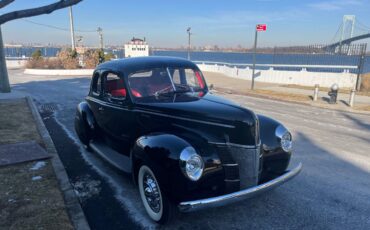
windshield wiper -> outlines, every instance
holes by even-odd
[[[188,85],[182,84],[176,84],[175,87],[176,87],[176,91],[175,92],[179,93],[183,93],[191,91],[192,92],[194,91],[193,88]],[[177,88],[180,88],[180,90],[177,90]]]

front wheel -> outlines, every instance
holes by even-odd
[[[172,213],[172,208],[170,203],[165,195],[161,190],[158,181],[153,172],[147,165],[141,165],[138,175],[138,184],[141,198],[144,205],[146,211],[152,220],[160,224],[164,224],[168,222]]]

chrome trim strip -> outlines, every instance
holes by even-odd
[[[238,166],[238,164],[222,164],[222,166],[231,167]]]
[[[227,142],[212,142],[210,141],[207,143],[215,145],[229,146],[234,147],[245,148],[250,149],[254,149],[260,146],[262,144],[260,143],[257,145],[244,145],[238,144]]]
[[[237,179],[233,179],[235,180],[230,179],[226,179],[223,181],[228,182],[238,182],[241,180]]]
[[[228,128],[235,128],[235,126],[231,125],[229,125],[213,122],[198,120],[189,118],[181,117],[170,115],[153,112],[140,109],[134,109],[131,111],[139,112],[143,112],[149,114],[156,115],[164,117],[176,119],[181,120],[190,121],[204,124],[218,126]],[[88,96],[88,99],[97,103],[103,104],[106,106],[113,108],[124,110],[128,110],[128,109],[118,106],[114,106],[107,102],[96,99],[92,97]]]
[[[181,212],[190,212],[207,208],[217,207],[225,205],[247,199],[263,193],[272,189],[290,180],[297,175],[301,171],[302,167],[302,163],[299,163],[299,165],[293,169],[278,177],[274,179],[263,184],[257,186],[221,196],[203,199],[192,201],[181,202],[178,207]]]

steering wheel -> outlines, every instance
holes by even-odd
[[[157,96],[162,93],[166,92],[171,89],[173,89],[173,86],[171,85],[169,86],[168,86],[162,89],[155,92],[154,93],[155,96]]]

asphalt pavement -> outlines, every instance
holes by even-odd
[[[230,94],[223,94],[228,98],[261,114],[269,116],[281,122],[292,132],[294,140],[294,152],[291,164],[303,163],[304,168],[300,175],[275,190],[253,199],[244,201],[234,205],[187,214],[177,214],[175,220],[163,228],[168,229],[364,229],[370,229],[370,116],[324,109],[283,102]],[[149,220],[141,203],[138,191],[131,181],[130,177],[116,170],[99,158],[83,149],[74,132],[73,123],[76,105],[83,100],[89,89],[90,77],[38,76],[24,75],[21,70],[10,70],[9,74],[13,90],[30,95],[35,99],[72,183],[78,193],[86,216],[92,229],[126,229],[159,228]]]

